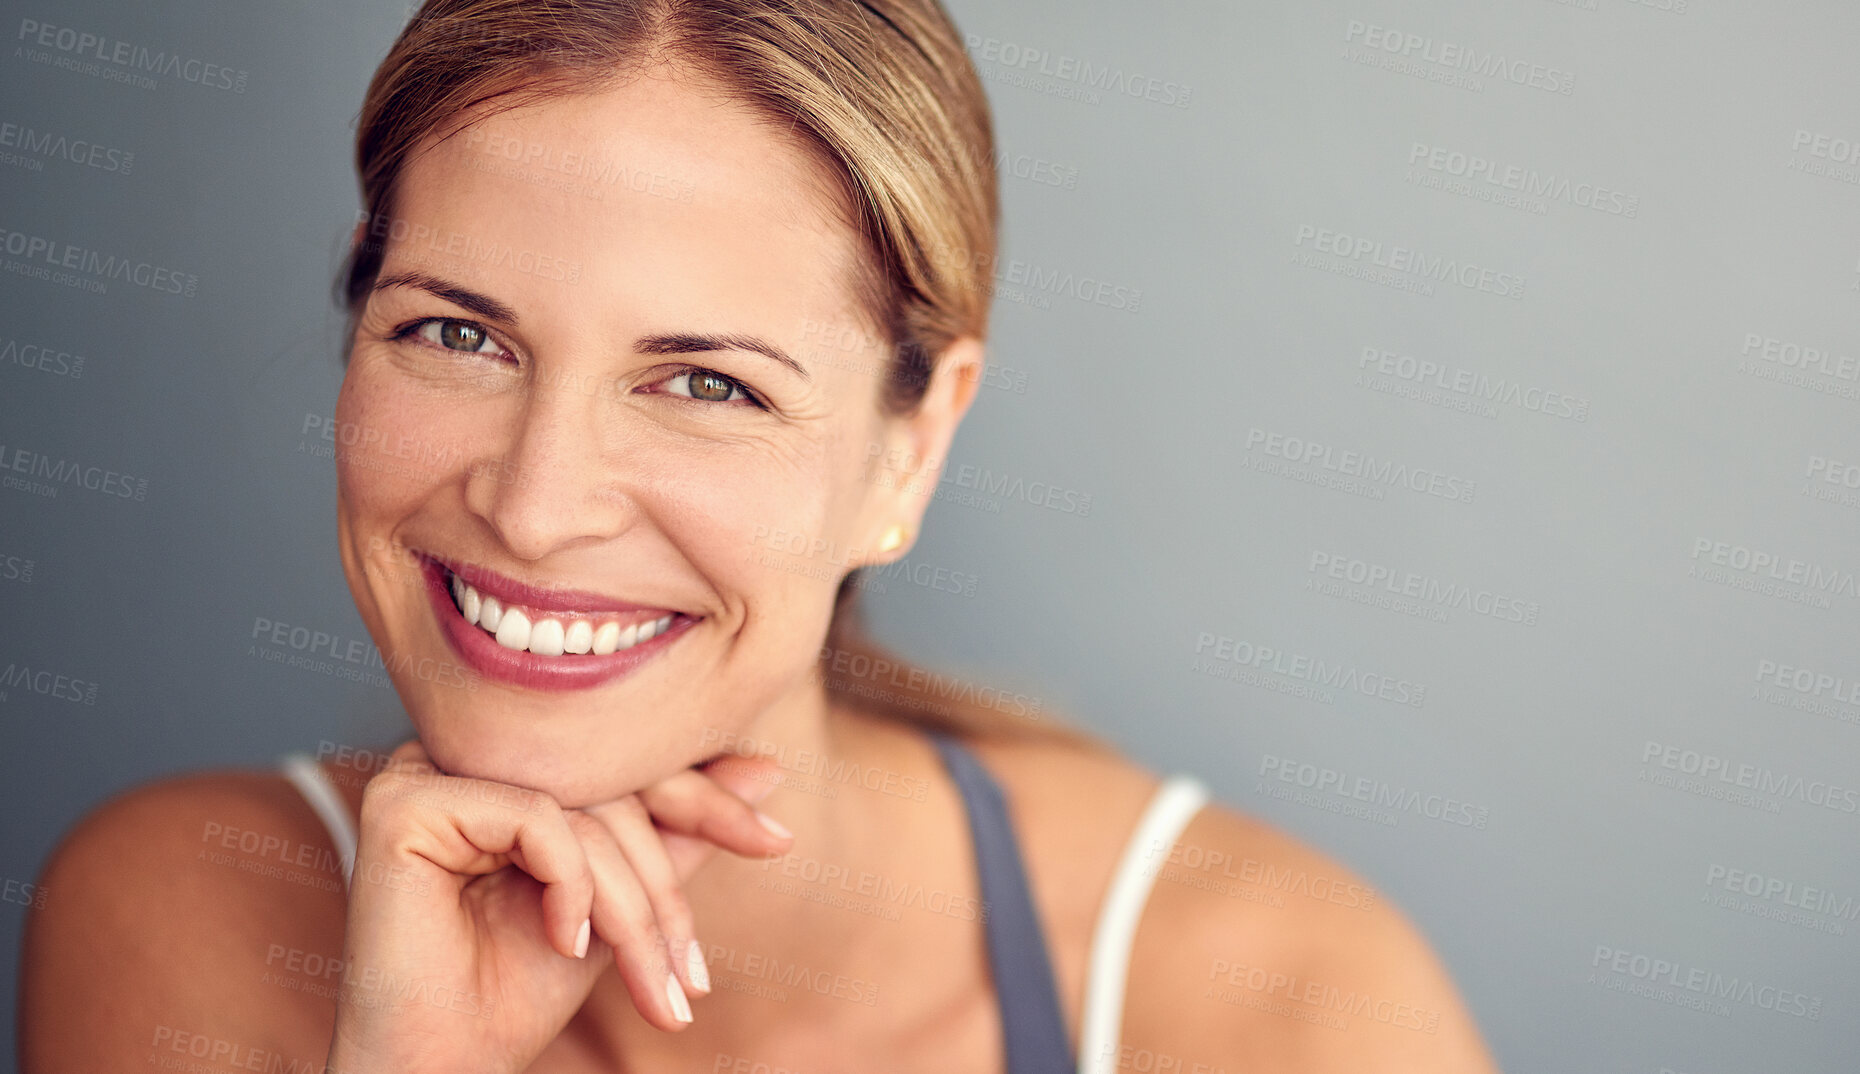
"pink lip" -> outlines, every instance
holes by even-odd
[[[504,648],[488,633],[464,619],[453,602],[446,579],[447,567],[430,557],[423,567],[430,601],[453,650],[471,667],[486,678],[524,688],[545,691],[568,691],[592,688],[623,677],[664,651],[699,619],[677,612],[669,629],[649,640],[613,654],[548,657]],[[579,601],[591,595],[572,591],[544,590],[512,583],[509,592],[528,596],[524,603],[556,610],[632,611],[644,606],[625,604],[592,595],[602,606],[590,609],[581,604],[563,605],[562,600]],[[535,598],[547,597],[554,603],[546,604]],[[506,581],[493,574],[494,583]],[[501,599],[503,593],[492,590]]]
[[[444,560],[429,555],[424,558],[445,568],[485,595],[494,597],[505,606],[516,605],[539,611],[570,613],[628,613],[651,611],[653,619],[677,610],[669,608],[658,608],[622,601],[593,592],[556,587],[537,587],[508,578],[481,566]]]

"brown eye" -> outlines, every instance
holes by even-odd
[[[734,383],[713,373],[695,372],[690,375],[689,391],[694,398],[717,402],[726,401],[730,398],[735,388]]]
[[[745,402],[761,407],[760,403],[736,380],[713,371],[695,368],[682,371],[664,382],[670,386],[673,394],[687,397],[699,401],[718,403]]]
[[[503,353],[483,328],[470,322],[452,319],[432,319],[421,323],[417,328],[420,337],[439,346],[462,353],[495,355]]]
[[[451,349],[468,350],[476,350],[482,343],[486,337],[482,330],[462,322],[450,321],[442,324],[441,337],[444,344]]]

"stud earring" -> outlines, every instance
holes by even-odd
[[[888,553],[904,545],[909,535],[909,529],[901,524],[893,524],[885,532],[881,539],[878,551]]]

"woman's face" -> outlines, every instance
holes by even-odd
[[[887,354],[859,312],[849,281],[860,249],[817,165],[775,130],[705,85],[661,70],[596,93],[543,100],[484,119],[414,157],[400,176],[392,218],[365,222],[366,239],[386,244],[377,286],[361,311],[337,408],[339,541],[348,585],[425,746],[445,770],[545,790],[572,806],[631,791],[724,748],[723,734],[778,733],[805,712],[837,582],[851,567],[898,557],[877,550],[892,523],[915,529],[935,480],[901,480],[899,467],[942,458],[979,372],[979,347],[965,340],[939,371],[922,412],[908,419],[885,417],[878,403]]]

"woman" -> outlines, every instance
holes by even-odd
[[[934,0],[669,3],[575,0],[432,0],[405,30],[370,85],[357,140],[364,203],[345,286],[354,322],[338,409],[338,543],[351,592],[419,735],[381,761],[342,755],[275,774],[215,773],[140,788],[88,816],[53,855],[27,939],[21,1046],[28,1071],[166,1066],[333,1071],[822,1070],[1491,1070],[1476,1030],[1435,957],[1399,913],[1335,862],[1049,720],[942,701],[946,690],[859,640],[851,609],[860,569],[897,562],[911,547],[954,433],[982,376],[997,210],[990,115],[957,33]],[[340,861],[342,883],[305,884],[306,868]]]

